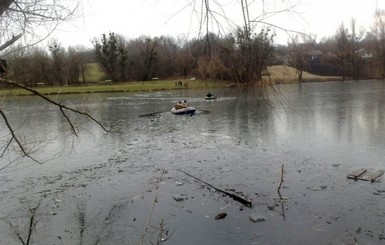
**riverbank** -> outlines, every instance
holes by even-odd
[[[191,79],[155,80],[143,82],[141,81],[120,83],[112,83],[107,81],[77,86],[34,87],[40,94],[48,95],[67,94],[88,93],[119,92],[128,92],[151,91],[182,89],[205,89],[222,88],[236,86],[240,85],[232,81],[210,80],[201,80],[193,78]],[[297,70],[291,67],[282,65],[268,67],[268,74],[264,77],[266,81],[272,84],[287,84],[298,83],[298,79]],[[320,82],[325,81],[340,80],[340,77],[324,76],[315,75],[307,72],[303,72],[303,82]],[[32,95],[32,92],[17,88],[9,88],[0,90],[0,96],[19,96]]]
[[[119,92],[129,92],[152,91],[168,90],[181,89],[190,89],[188,88],[199,89],[197,88],[203,89],[220,88],[234,86],[233,82],[226,81],[206,80],[158,80],[156,81],[137,82],[115,83],[112,84],[100,83],[91,84],[80,86],[35,87],[34,89],[42,94],[47,95],[67,94],[88,93]],[[8,96],[6,95],[17,96],[32,95],[32,93],[28,91],[22,89],[16,88],[18,89],[6,89],[0,90],[0,96]]]

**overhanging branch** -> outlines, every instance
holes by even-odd
[[[41,163],[35,159],[30,155],[27,152],[24,148],[21,142],[20,142],[13,129],[9,122],[7,117],[4,112],[0,109],[0,114],[2,117],[6,125],[6,126],[11,134],[11,139],[7,145],[6,148],[8,148],[9,147],[12,140],[16,140],[15,141],[17,144],[23,155],[24,156],[29,158],[38,163]]]
[[[0,51],[1,51],[12,45],[14,43],[19,39],[22,37],[22,33],[19,34],[15,36],[11,36],[13,37],[10,39],[2,45],[0,47]]]
[[[69,119],[63,110],[67,110],[84,116],[88,118],[92,121],[94,122],[101,127],[104,131],[109,132],[109,130],[104,127],[99,121],[87,113],[72,108],[57,102],[49,98],[38,91],[34,89],[28,87],[17,83],[2,79],[0,81],[9,85],[23,89],[30,92],[35,95],[36,95],[50,103],[60,108],[61,111],[63,115],[67,120],[68,121]],[[72,128],[72,130],[75,130],[71,122],[70,125]]]

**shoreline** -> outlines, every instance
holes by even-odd
[[[187,86],[182,87],[173,85],[175,81],[168,80],[160,81],[155,84],[152,82],[131,82],[107,85],[90,85],[74,86],[48,87],[34,87],[32,88],[44,95],[85,94],[94,93],[135,92],[145,92],[169,90],[188,89],[203,89],[226,88],[253,86],[248,84],[240,84],[235,82],[223,81],[210,81],[198,80],[193,82],[189,81]],[[19,88],[4,88],[0,90],[0,97],[7,96],[33,96],[33,93]],[[278,80],[274,81],[269,85],[279,85],[303,83],[324,82],[341,81],[343,80],[324,78],[322,79],[306,79],[301,82],[289,80],[284,81]]]

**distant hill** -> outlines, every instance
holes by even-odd
[[[298,81],[298,76],[297,69],[294,68],[289,66],[281,65],[276,65],[268,67],[268,74],[278,83],[297,83]],[[326,81],[337,80],[341,80],[341,77],[337,76],[323,76],[312,74],[308,72],[303,72],[302,78],[303,77],[304,82]]]

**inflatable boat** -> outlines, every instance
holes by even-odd
[[[171,110],[171,113],[181,115],[191,114],[195,113],[196,109],[196,108],[189,106],[188,107],[177,109],[176,110],[174,106]]]

